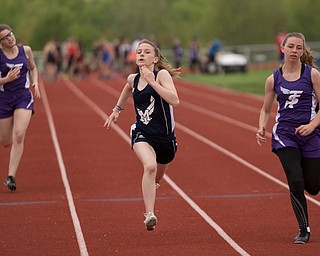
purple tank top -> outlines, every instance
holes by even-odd
[[[306,65],[304,69],[301,73],[301,75],[299,79],[295,81],[286,81],[283,77],[280,68],[274,71],[273,75],[274,79],[274,89],[277,95],[278,107],[278,112],[276,118],[276,122],[280,123],[284,122],[289,125],[306,124],[310,122],[314,118],[316,114],[316,107],[318,102],[314,92],[311,78],[311,74],[312,66]]]
[[[15,58],[11,59],[8,59],[4,54],[1,48],[0,51],[0,77],[6,77],[7,74],[11,68],[20,68],[20,75],[17,79],[5,84],[0,86],[0,93],[3,92],[16,92],[16,91],[28,89],[30,85],[29,73],[28,62],[23,46],[24,45],[18,45],[18,54]]]

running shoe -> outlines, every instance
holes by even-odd
[[[307,243],[310,237],[310,231],[307,230],[309,229],[300,229],[300,230],[299,234],[295,237],[294,242],[296,244],[303,244]]]
[[[6,186],[8,186],[6,187],[12,191],[15,191],[16,189],[16,185],[15,180],[13,176],[8,176],[5,181],[4,184]]]
[[[144,223],[148,231],[150,231],[154,230],[157,223],[157,218],[154,214],[153,212],[149,212],[144,214],[145,218],[145,219]]]

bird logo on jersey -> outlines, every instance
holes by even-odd
[[[23,65],[23,63],[16,64],[6,63],[6,66],[11,69],[17,68],[18,69],[22,69]],[[4,87],[2,84],[0,87],[0,91],[4,91]],[[0,73],[0,78],[4,77],[4,75],[3,77],[1,71]]]
[[[20,69],[23,67],[23,63],[15,64],[6,63],[7,67],[11,69],[15,68]]]
[[[299,102],[299,98],[303,92],[304,91],[291,90],[281,87],[280,86],[280,91],[281,89],[282,93],[287,95],[290,94],[290,96],[288,96],[288,99],[285,104],[284,108],[294,108],[294,105],[298,103]]]
[[[140,117],[140,120],[143,124],[148,125],[148,124],[152,119],[151,115],[154,111],[155,100],[153,96],[151,96],[150,99],[150,104],[144,112],[138,108],[137,109],[138,113]]]

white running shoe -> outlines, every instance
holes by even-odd
[[[154,230],[157,223],[157,218],[154,214],[153,212],[149,212],[144,214],[145,218],[145,219],[144,223],[148,231],[150,231]]]

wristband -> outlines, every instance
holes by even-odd
[[[123,108],[119,105],[115,105],[115,107],[113,108],[115,108],[119,111],[121,111],[125,109]]]

